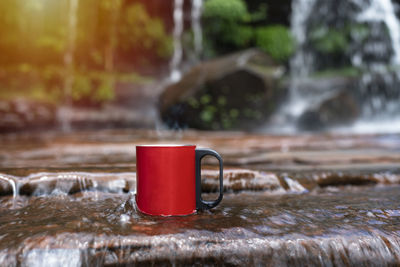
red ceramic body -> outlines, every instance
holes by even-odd
[[[146,145],[136,147],[137,180],[136,203],[139,210],[144,213],[152,215],[161,215],[165,216],[176,215],[186,215],[194,213],[196,209],[195,172],[195,145],[167,145],[169,146]]]

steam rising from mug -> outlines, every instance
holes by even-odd
[[[186,215],[194,213],[198,210],[210,209],[218,205],[223,197],[223,162],[221,157],[216,151],[209,149],[196,149],[196,145],[175,145],[171,144],[163,145],[158,144],[154,145],[140,145],[136,147],[137,180],[136,201],[138,209],[145,214],[166,216],[177,215]],[[220,184],[219,191],[219,197],[214,201],[204,201],[201,196],[201,159],[207,155],[215,156],[219,161],[220,172],[219,177]]]

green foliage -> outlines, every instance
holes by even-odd
[[[326,71],[330,72],[331,70],[347,68],[352,65],[352,59],[354,51],[358,45],[362,45],[370,34],[370,29],[368,25],[364,23],[357,23],[348,21],[334,27],[327,26],[316,22],[310,26],[307,43],[307,46],[315,52],[317,56],[315,58],[314,63],[319,71]]]
[[[150,17],[143,5],[139,3],[134,3],[123,10],[121,26],[119,28],[119,33],[120,47],[125,50],[133,49],[137,51],[155,51],[159,57],[169,57],[172,52],[172,40],[165,30],[163,22],[159,19]]]
[[[22,61],[28,61],[29,63],[38,62],[45,62],[49,64],[61,63],[63,59],[62,54],[65,48],[65,38],[67,19],[65,9],[68,2],[65,0],[55,1],[51,3],[47,3],[44,1],[3,0],[0,3],[0,49],[2,53],[2,57],[0,57],[0,64],[18,64]]]
[[[74,103],[85,104],[100,104],[114,99],[115,87],[122,83],[147,83],[149,79],[137,74],[147,62],[154,65],[169,59],[172,51],[172,40],[161,19],[150,14],[145,8],[146,4],[137,1],[123,0],[79,0],[77,9],[75,14],[71,14],[70,7],[71,0],[44,1],[8,0],[0,0],[0,7],[0,96],[7,97],[47,98],[52,102],[61,103],[65,101],[66,67],[66,52],[71,52],[73,59],[71,68],[73,73],[73,84],[69,97]],[[71,39],[69,24],[71,17],[76,17],[76,38]]]
[[[294,42],[287,27],[280,25],[272,25],[274,26],[269,26],[258,28],[256,31],[256,45],[262,49],[266,52],[273,58],[278,61],[282,62],[287,61],[294,51]]]
[[[25,98],[55,103],[59,100],[62,93],[62,70],[53,66],[47,66],[41,69],[36,68],[36,67],[26,63],[15,65],[4,67],[0,76],[0,98],[4,99]]]
[[[361,24],[348,24],[341,28],[330,28],[323,26],[317,26],[312,29],[310,33],[310,40],[313,45],[317,51],[324,54],[329,53],[346,53],[353,38],[355,38],[359,41],[363,41],[369,35],[370,31],[367,25]]]
[[[74,102],[87,104],[92,105],[100,105],[113,99],[115,95],[115,79],[113,75],[104,73],[100,75],[96,73],[77,73],[74,77],[74,83],[72,88],[71,97]]]
[[[65,41],[63,37],[61,36],[43,35],[45,36],[42,36],[37,39],[35,44],[37,48],[45,49],[49,49],[51,51],[55,51],[53,52],[59,53],[63,52],[65,48]]]
[[[200,114],[200,119],[207,123],[211,123],[214,119],[215,113],[216,115],[217,110],[214,106],[210,106],[210,105],[204,108]]]
[[[247,10],[247,6],[243,0],[209,0],[205,2],[204,9],[204,18],[216,18],[228,21],[235,22],[239,22],[243,21],[248,20],[250,15]]]
[[[56,104],[64,103],[66,95],[64,91],[65,81],[65,72],[63,67],[51,65],[40,68],[29,64],[24,63],[18,65],[10,66],[0,72],[0,99],[6,99],[23,98],[39,100]],[[148,77],[142,76],[136,73],[110,73],[103,71],[90,71],[78,70],[73,75],[73,83],[70,94],[68,96],[72,101],[73,104],[98,106],[108,102],[115,98],[115,87],[122,84],[147,84],[152,80]]]
[[[344,52],[347,48],[349,43],[346,35],[347,35],[346,31],[342,31],[334,29],[330,29],[325,27],[319,27],[311,32],[310,38],[312,42],[317,50],[323,53],[327,53]]]
[[[242,0],[209,0],[205,2],[204,13],[205,50],[206,56],[211,57],[249,47],[257,46],[272,56],[271,57],[280,62],[286,62],[294,50],[294,42],[287,27],[282,25],[260,26],[253,26],[257,22],[265,19],[267,10],[266,4],[261,4],[256,12],[250,13],[247,8],[246,2]]]
[[[76,14],[70,14],[69,4],[71,0],[44,1],[2,0],[0,4],[0,49],[3,55],[0,59],[0,64],[17,64],[24,60],[31,64],[64,64],[64,54],[69,47],[69,22],[72,16],[76,15],[76,38],[74,42],[74,49],[75,63],[90,68],[102,68],[107,60],[107,51],[111,49],[122,65],[131,59],[123,55],[128,54],[135,54],[137,64],[146,60],[150,57],[156,60],[169,58],[172,50],[172,41],[161,19],[150,15],[146,9],[145,4],[126,0],[79,0]]]
[[[244,48],[250,46],[252,43],[254,35],[254,29],[247,23],[260,19],[264,14],[263,13],[266,9],[264,8],[255,14],[250,14],[247,9],[246,3],[242,0],[209,0],[205,2],[203,17],[204,17],[204,31],[206,36],[205,40],[206,56],[212,56],[229,52],[233,50]]]
[[[354,24],[350,26],[349,26],[348,30],[351,34],[355,36],[356,39],[361,40],[361,41],[366,39],[370,34],[370,29],[367,25],[363,24]],[[389,32],[388,33],[389,35]]]
[[[76,75],[74,79],[74,83],[72,88],[71,95],[72,100],[77,101],[87,98],[90,98],[92,92],[92,87],[90,78],[84,75]]]
[[[115,97],[115,89],[118,84],[125,83],[140,84],[144,84],[149,83],[150,79],[139,75],[135,73],[109,73],[101,71],[102,72],[86,72],[83,71],[74,73],[74,81],[71,94],[71,98],[74,103],[94,105],[101,105],[114,99]]]
[[[233,44],[234,44],[238,47],[244,47],[250,44],[250,43],[253,38],[254,32],[251,26],[242,25],[238,25],[240,26],[237,26],[235,34],[231,35],[226,37],[226,40],[231,40]]]
[[[115,95],[114,90],[115,83],[113,78],[111,77],[106,77],[101,80],[99,85],[93,96],[94,100],[101,103],[114,99]]]
[[[274,100],[279,99],[276,97],[266,97],[264,90],[260,88],[253,90],[254,88],[247,90],[240,90],[243,88],[232,86],[233,87],[221,86],[211,83],[206,83],[192,95],[177,103],[168,110],[162,113],[163,118],[167,118],[171,115],[174,121],[182,125],[199,129],[228,130],[238,129],[249,126],[258,122],[267,114],[271,114]],[[275,95],[278,92],[270,92]]]
[[[205,105],[206,104],[210,103],[211,101],[211,96],[207,94],[206,94],[202,96],[201,95],[200,102],[200,103]]]

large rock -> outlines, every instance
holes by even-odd
[[[324,101],[318,106],[307,111],[303,113],[299,119],[298,124],[299,128],[306,130],[320,130],[329,127],[335,126],[348,125],[352,123],[359,117],[360,113],[360,109],[359,105],[355,99],[352,94],[346,91],[340,91],[330,97]]]
[[[311,78],[304,82],[301,82],[298,87],[300,93],[303,97],[307,98],[310,105],[299,118],[297,125],[301,130],[322,130],[329,127],[347,125],[352,123],[359,117],[361,110],[361,105],[355,93],[356,84],[358,80],[358,77],[339,77]]]
[[[162,120],[170,127],[187,127],[201,129],[247,129],[256,126],[272,112],[285,92],[279,85],[283,74],[283,68],[272,61],[268,55],[256,49],[251,49],[224,57],[199,64],[190,71],[177,83],[168,86],[160,96],[159,108]]]

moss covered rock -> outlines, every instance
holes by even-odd
[[[159,107],[162,120],[169,126],[173,128],[187,127],[206,130],[250,129],[256,126],[268,116],[275,108],[278,102],[286,91],[280,87],[280,81],[284,72],[283,67],[277,64],[266,54],[258,50],[252,49],[198,64],[177,83],[168,86],[160,96]]]

